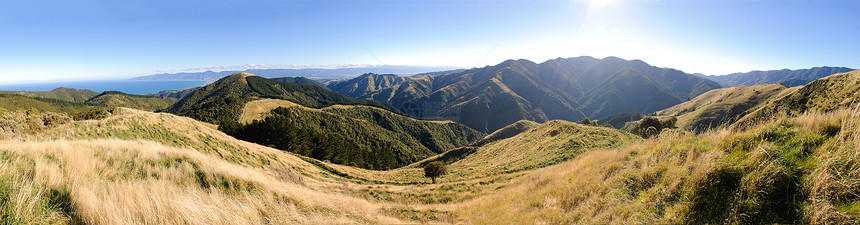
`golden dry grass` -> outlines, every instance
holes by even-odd
[[[315,161],[278,150],[234,139],[216,130],[210,125],[174,115],[122,109],[106,119],[76,122],[58,127],[39,135],[0,141],[0,200],[0,213],[22,223],[62,224],[74,221],[89,224],[276,224],[433,223],[500,224],[640,223],[653,224],[676,223],[781,223],[848,224],[860,222],[860,114],[860,110],[841,110],[828,113],[806,113],[794,118],[773,119],[746,130],[719,129],[697,135],[681,132],[665,132],[655,139],[641,140],[632,135],[605,128],[589,127],[562,121],[552,121],[513,137],[487,144],[474,154],[449,166],[452,173],[441,178],[439,184],[428,184],[418,168],[405,168],[388,171],[373,171]],[[784,194],[801,199],[794,217],[776,216],[769,196]],[[797,189],[780,189],[785,182],[797,185]]]
[[[612,151],[589,151],[574,159],[561,164],[538,170],[519,179],[497,193],[485,196],[463,204],[457,212],[461,222],[484,224],[569,224],[573,223],[596,224],[769,223],[854,224],[860,221],[860,134],[860,111],[842,110],[828,113],[807,113],[795,118],[778,119],[745,131],[722,129],[696,135],[677,132],[663,134],[658,138]],[[786,205],[779,201],[795,201]]]
[[[398,222],[397,220],[378,213],[379,206],[370,202],[336,193],[314,190],[304,184],[284,179],[263,169],[240,165],[189,149],[171,147],[149,141],[133,141],[110,139],[99,139],[82,141],[65,140],[45,141],[27,141],[9,140],[1,142],[0,153],[4,156],[3,171],[7,174],[31,177],[36,185],[68,193],[68,203],[74,211],[68,216],[89,224],[294,224]]]

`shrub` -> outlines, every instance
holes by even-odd
[[[675,124],[677,121],[677,117],[670,117],[662,120],[655,117],[649,117],[644,118],[637,123],[633,128],[631,132],[641,136],[645,138],[651,137],[657,135],[665,129],[676,128]]]
[[[597,121],[593,121],[586,117],[587,118],[585,118],[579,122],[584,125],[595,126],[599,125],[598,124]]]
[[[78,113],[73,116],[74,120],[82,120],[99,119],[103,119],[109,116],[110,115],[112,110],[109,110],[105,108],[97,108],[92,110]]]
[[[443,175],[447,174],[447,170],[446,166],[443,162],[437,161],[430,163],[426,166],[424,167],[425,177],[430,177],[433,183],[436,183],[436,178],[442,175]]]

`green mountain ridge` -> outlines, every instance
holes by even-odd
[[[451,119],[483,132],[489,132],[523,119],[541,122],[557,119],[576,121],[586,117],[599,118],[619,113],[631,112],[650,113],[676,104],[720,86],[717,83],[675,70],[651,66],[639,60],[626,60],[615,57],[600,59],[589,57],[551,59],[539,64],[526,60],[508,60],[497,65],[445,74],[403,77],[395,81],[393,76],[367,75],[346,82],[352,85],[349,90],[342,90],[329,85],[334,91],[361,99],[370,99],[387,103],[412,116]],[[396,82],[376,82],[379,77]]]
[[[237,138],[277,148],[318,159],[365,168],[382,169],[396,168],[448,150],[452,148],[468,145],[484,135],[458,123],[416,120],[392,111],[383,103],[355,99],[348,96],[334,93],[323,87],[275,81],[245,73],[232,75],[200,88],[170,107],[167,111],[218,125],[218,129]]]
[[[795,86],[804,85],[821,78],[834,74],[847,72],[855,70],[850,68],[842,67],[828,67],[815,67],[808,69],[791,70],[787,69],[763,71],[754,71],[743,73],[734,73],[726,75],[719,75],[703,76],[703,77],[717,82],[726,87],[731,87],[745,85],[772,84],[777,84],[782,83],[791,87]]]
[[[210,84],[197,89],[170,107],[165,111],[176,114],[188,116],[206,122],[219,124],[226,121],[234,122],[238,120],[239,113],[244,104],[256,98],[273,98],[287,100],[308,107],[317,108],[335,104],[365,104],[377,106],[384,108],[391,108],[383,104],[365,100],[357,100],[345,95],[336,94],[323,87],[276,81],[260,77],[247,73],[238,73],[223,78]]]

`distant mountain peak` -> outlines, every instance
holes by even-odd
[[[597,118],[620,112],[652,112],[681,102],[689,96],[694,96],[719,87],[717,83],[678,71],[654,67],[640,60],[629,61],[616,57],[598,59],[587,56],[551,59],[539,64],[525,59],[509,59],[495,65],[432,76],[412,77],[399,77],[395,80],[366,76],[327,85],[333,91],[355,97],[386,102],[413,116],[446,118],[458,121],[480,131],[489,132],[523,119],[541,122],[557,119],[576,121],[588,116]]]

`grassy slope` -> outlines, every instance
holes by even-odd
[[[656,116],[674,116],[678,118],[676,126],[687,130],[700,131],[733,123],[745,115],[756,110],[773,97],[789,88],[779,84],[763,84],[754,86],[743,86],[718,89],[712,90],[688,101],[657,112]]]
[[[451,174],[438,185],[403,185],[398,182],[426,182],[416,169],[379,172],[331,164],[301,157],[275,149],[237,140],[214,129],[212,125],[173,115],[120,108],[115,114],[103,120],[78,121],[50,130],[39,136],[5,141],[0,150],[6,170],[2,175],[10,177],[9,182],[17,185],[26,184],[39,194],[28,201],[45,203],[35,208],[53,215],[63,211],[74,220],[100,224],[125,223],[132,220],[159,223],[259,223],[265,219],[279,223],[399,223],[411,221],[452,221],[452,205],[423,204],[456,202],[489,193],[526,171],[483,170],[469,163],[451,167],[464,171],[456,173],[485,179],[454,178]],[[616,131],[600,128],[582,128],[590,132],[576,133],[578,125],[559,123],[545,128],[559,129],[557,137],[543,146],[571,143],[559,139],[581,137],[585,135],[601,135],[601,130],[623,135]],[[545,157],[536,156],[528,162],[522,162],[510,168],[531,169],[547,161]],[[396,177],[393,184],[381,184],[371,178]],[[507,152],[510,144],[489,148],[488,152]],[[10,179],[32,173],[34,184],[23,178]],[[536,134],[525,138],[544,139],[543,135]],[[180,213],[192,210],[199,213]],[[58,220],[69,219],[58,216]]]
[[[470,223],[496,224],[505,223],[545,223],[550,224],[595,223],[693,224],[716,223],[758,224],[765,223],[825,223],[848,224],[860,222],[860,199],[856,194],[860,189],[860,172],[857,154],[860,150],[860,135],[857,131],[860,113],[844,110],[826,114],[813,113],[790,119],[780,119],[746,131],[717,130],[698,135],[679,133],[667,133],[641,144],[631,145],[615,151],[589,151],[573,160],[529,174],[498,193],[475,200],[460,208],[461,219]]]
[[[495,141],[504,139],[509,138],[536,127],[541,124],[532,121],[526,120],[521,120],[514,123],[501,128],[489,134],[482,138],[475,143],[476,146],[481,146],[488,143]]]
[[[769,102],[759,109],[741,118],[736,124],[738,126],[753,124],[758,121],[769,118],[791,116],[795,116],[808,111],[815,111],[826,112],[853,105],[860,100],[860,70],[851,71],[851,72],[835,74],[812,82],[807,85],[800,87],[794,87],[798,90],[784,94],[779,98]]]
[[[111,224],[135,222],[170,223],[258,224],[267,221],[278,223],[353,223],[397,221],[377,210],[379,206],[363,200],[343,195],[340,191],[327,191],[331,187],[337,187],[339,178],[299,157],[279,150],[237,140],[216,130],[210,125],[187,118],[161,113],[157,114],[122,108],[117,113],[103,120],[77,121],[29,138],[2,141],[0,152],[4,177],[34,176],[33,190],[43,194],[30,197],[43,202],[59,202],[59,208],[54,207],[54,211],[65,211],[74,219],[96,224]],[[10,182],[29,184],[22,178]]]
[[[148,111],[159,111],[167,108],[178,101],[178,98],[162,97],[128,94],[120,92],[105,92],[86,101],[87,104],[110,107],[125,107],[138,109]]]
[[[567,122],[553,121],[511,138],[489,143],[467,158],[450,165],[452,174],[442,176],[440,184],[426,184],[419,168],[408,168],[386,171],[370,171],[305,159],[282,151],[234,139],[201,122],[168,114],[122,109],[107,119],[79,121],[50,130],[40,136],[0,141],[0,191],[8,200],[0,201],[0,213],[24,220],[38,217],[42,221],[64,221],[69,219],[97,224],[138,222],[163,223],[256,224],[268,221],[276,223],[398,223],[409,222],[522,223],[840,223],[860,223],[859,170],[860,113],[848,111],[804,114],[796,118],[765,122],[762,126],[740,131],[718,130],[698,135],[670,133],[642,142],[628,134],[604,128],[582,126]],[[531,168],[572,153],[571,160],[542,169]],[[610,146],[596,150],[568,148],[577,145]],[[508,173],[519,168],[537,169]]]
[[[556,120],[544,123],[537,127],[513,137],[489,143],[477,149],[477,152],[448,166],[451,174],[437,180],[441,182],[459,182],[480,179],[530,170],[554,164],[576,156],[583,151],[590,149],[612,149],[632,143],[639,138],[631,134],[613,129],[598,127],[584,126],[569,122]],[[369,172],[343,166],[336,167],[357,177],[371,181],[405,183],[415,183],[428,181],[420,174],[424,171],[416,166],[422,162],[418,162],[406,167],[389,171]]]
[[[61,100],[71,102],[83,102],[99,94],[100,93],[89,90],[82,90],[67,88],[60,87],[55,89],[51,91],[36,91],[32,92],[20,91],[0,91],[0,93],[18,94],[27,96],[36,97],[48,98]]]

